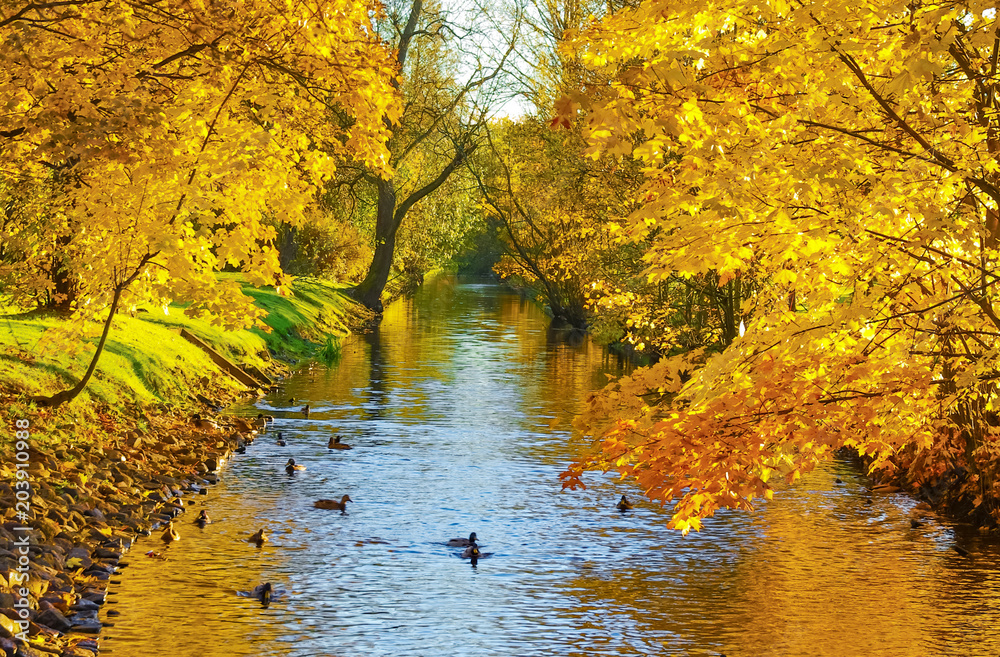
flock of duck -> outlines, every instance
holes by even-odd
[[[255,419],[234,418],[233,425],[243,435],[245,444],[251,444],[256,436],[263,434],[275,418],[259,413]],[[474,568],[480,559],[492,556],[493,552],[481,552],[476,532],[471,532],[468,538],[452,538],[445,542],[446,546],[464,548],[459,557],[470,560]],[[274,589],[271,583],[265,581],[250,591],[238,591],[239,596],[257,598],[266,607],[274,598],[280,598],[286,591]],[[317,509],[336,510],[347,516],[347,502],[353,502],[347,493],[339,499],[319,499],[312,504]],[[192,426],[199,431],[214,433],[223,429],[217,424],[196,414],[191,419]],[[171,519],[159,538],[168,546],[181,538]],[[269,541],[265,528],[261,528],[245,540],[259,548]],[[329,438],[328,448],[334,450],[351,450],[352,446],[344,442],[341,435],[334,435]],[[295,462],[295,458],[289,458],[283,469],[290,475],[306,470],[306,466]],[[193,523],[202,529],[211,522],[207,510],[203,509]],[[632,509],[632,505],[623,494],[615,508],[623,512]],[[287,446],[287,441],[281,432],[277,432],[276,441],[277,446]],[[309,417],[311,407],[307,404],[299,410],[305,417]],[[151,551],[146,554],[152,557],[164,558],[161,553]],[[246,447],[240,447],[237,452],[244,452]]]

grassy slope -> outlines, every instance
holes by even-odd
[[[348,332],[347,322],[362,311],[342,294],[344,286],[312,279],[297,279],[292,296],[282,297],[272,288],[243,288],[268,314],[264,321],[272,329],[270,333],[258,329],[230,332],[214,327],[207,321],[186,317],[180,307],[171,307],[167,316],[157,311],[117,317],[94,377],[77,402],[98,402],[120,409],[139,404],[184,404],[194,392],[237,394],[244,388],[219,370],[202,351],[178,336],[180,328],[186,328],[235,363],[253,365],[265,370],[271,368],[269,351],[286,360],[312,356],[318,342],[324,342],[327,335],[345,336]],[[93,335],[82,342],[60,335],[62,322],[58,318],[26,315],[0,316],[0,389],[8,400],[23,395],[51,394],[74,384],[86,369],[98,339],[99,326],[93,326]]]

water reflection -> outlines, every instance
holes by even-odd
[[[911,502],[899,496],[868,498],[867,483],[846,463],[831,464],[755,515],[721,514],[702,533],[684,538],[665,529],[666,511],[645,503],[622,515],[613,508],[625,485],[596,475],[586,491],[559,492],[558,474],[573,453],[569,425],[582,397],[621,370],[621,363],[589,342],[562,341],[533,304],[488,284],[441,279],[427,285],[415,299],[390,306],[380,332],[347,340],[337,368],[306,371],[288,381],[286,389],[258,405],[277,418],[275,429],[227,466],[222,483],[193,509],[208,508],[214,522],[201,530],[189,519],[178,524],[183,540],[167,549],[165,563],[141,556],[151,546],[137,545],[122,579],[104,645],[118,655],[449,655],[468,653],[484,655],[821,655],[998,654],[997,543],[930,519],[919,529],[910,529]],[[472,531],[492,556],[473,568],[443,541]],[[267,607],[237,594],[266,581],[289,593]],[[352,497],[348,515],[312,508],[313,500]],[[265,526],[272,539],[258,550],[245,538]],[[327,450],[331,434],[342,433],[353,451]],[[288,476],[282,467],[290,456],[309,469]],[[972,552],[968,559],[950,549],[958,540]],[[296,411],[305,402],[314,408],[308,419]],[[282,431],[289,446],[278,447],[274,432]]]

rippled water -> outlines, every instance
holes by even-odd
[[[583,396],[620,370],[619,363],[585,340],[566,341],[533,305],[496,287],[444,278],[426,285],[415,299],[392,305],[378,334],[348,339],[339,367],[304,372],[287,381],[285,390],[257,404],[277,418],[275,428],[226,466],[221,483],[196,501],[215,521],[202,530],[181,518],[182,541],[166,549],[167,562],[144,557],[145,550],[163,548],[154,537],[134,546],[113,597],[102,650],[118,656],[549,655],[995,655],[1000,653],[1000,546],[992,540],[932,519],[911,530],[912,501],[901,495],[870,496],[868,482],[848,463],[832,463],[754,514],[721,514],[687,538],[665,529],[668,511],[646,503],[622,516],[613,506],[628,485],[596,474],[585,491],[561,492],[558,475],[578,447],[569,424]],[[443,541],[477,531],[484,552],[495,553],[474,568]],[[287,591],[268,608],[235,593],[265,581]],[[349,516],[312,508],[313,500],[350,494]],[[341,433],[354,450],[334,452],[325,447],[331,432]],[[272,540],[259,550],[244,539],[264,526]],[[282,467],[290,456],[308,468],[289,477]],[[294,410],[307,403],[314,409],[308,420]],[[287,448],[275,445],[276,430],[289,440]],[[971,551],[965,558],[952,549],[956,543]]]

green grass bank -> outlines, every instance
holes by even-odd
[[[335,344],[354,329],[371,320],[370,312],[346,296],[346,285],[299,277],[288,296],[282,296],[273,288],[242,288],[266,314],[263,320],[269,331],[256,328],[227,332],[205,320],[188,317],[180,306],[117,315],[94,377],[80,396],[54,412],[71,421],[80,420],[96,412],[122,419],[140,417],[153,406],[163,412],[194,409],[196,393],[225,403],[248,393],[248,388],[219,368],[203,350],[181,337],[181,329],[186,329],[234,364],[254,367],[273,377],[298,360],[314,357],[331,337]],[[31,313],[0,316],[0,392],[7,414],[37,413],[30,403],[31,396],[52,394],[72,386],[86,370],[98,342],[100,326],[95,322],[85,339],[71,337],[66,321],[58,316]]]

